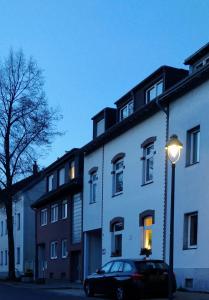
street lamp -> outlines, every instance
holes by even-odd
[[[168,299],[171,300],[173,297],[173,262],[174,242],[174,207],[175,187],[175,165],[177,161],[178,161],[180,157],[181,149],[183,148],[183,144],[179,141],[177,135],[172,135],[166,145],[165,148],[167,152],[168,157],[171,162],[172,166],[171,187],[171,197],[170,218],[170,225],[169,254],[169,265],[168,282],[169,280],[168,287]]]

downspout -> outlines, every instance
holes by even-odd
[[[102,150],[102,197],[101,201],[102,199],[101,210],[101,226],[102,242],[102,247],[103,245],[103,210],[104,194],[104,145],[103,143]]]
[[[167,223],[167,201],[168,183],[168,161],[167,154],[165,151],[165,158],[164,181],[164,198],[163,217],[163,242],[162,257],[165,262],[166,256],[166,241]],[[167,143],[169,136],[169,106],[168,104],[166,108],[162,106],[159,102],[159,98],[156,99],[156,104],[160,110],[164,112],[166,115],[166,129],[165,144]]]

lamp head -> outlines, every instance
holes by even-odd
[[[183,148],[183,144],[178,140],[178,136],[176,135],[172,135],[166,145],[165,148],[167,152],[169,159],[170,160],[172,164],[174,164],[178,161],[180,157],[181,149]]]

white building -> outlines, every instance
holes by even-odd
[[[13,206],[13,226],[14,234],[15,256],[15,262],[16,276],[22,275],[25,271],[30,270],[34,271],[35,261],[35,216],[34,212],[31,208],[31,204],[36,200],[43,194],[45,186],[39,175],[33,175],[29,177],[20,181],[14,185],[15,191]],[[8,254],[8,241],[6,221],[6,213],[5,209],[3,205],[1,205],[0,210],[0,277],[7,277],[8,273],[8,265],[9,261]]]
[[[169,229],[170,177],[170,167],[167,163],[164,148],[169,135],[176,133],[184,145],[184,150],[181,158],[176,167],[175,239],[174,254],[174,264],[177,276],[178,286],[184,287],[196,290],[209,290],[209,260],[207,256],[209,249],[209,243],[205,237],[205,232],[209,226],[208,209],[208,188],[207,163],[209,166],[209,135],[208,114],[209,106],[209,43],[196,53],[187,59],[184,64],[190,64],[190,71],[163,66],[153,73],[116,102],[116,109],[106,108],[93,118],[93,141],[85,146],[84,173],[84,209],[83,219],[84,241],[84,275],[88,274],[107,261],[116,257],[131,258],[143,258],[144,248],[151,252],[151,258],[158,258],[168,260],[169,241],[168,236]]]

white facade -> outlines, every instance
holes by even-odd
[[[41,181],[32,186],[28,190],[27,188],[22,191],[18,192],[14,197],[13,208],[13,224],[14,236],[15,258],[15,264],[16,276],[18,277],[24,273],[25,271],[29,269],[34,271],[35,263],[35,215],[34,211],[30,207],[32,203],[38,199],[44,192],[45,185],[43,181]],[[6,227],[6,212],[4,207],[0,207],[0,277],[7,277],[8,273],[8,266],[9,262],[8,253],[8,237]],[[1,228],[3,223],[3,231]]]

